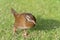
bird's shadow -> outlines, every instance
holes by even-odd
[[[32,27],[32,30],[50,30],[54,29],[59,28],[60,24],[60,21],[55,20],[51,19],[46,19],[40,18],[40,17],[39,15],[36,19],[36,25],[33,29]]]

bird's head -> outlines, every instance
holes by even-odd
[[[35,24],[37,23],[33,20],[32,16],[26,15],[26,20]]]

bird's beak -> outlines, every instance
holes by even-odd
[[[33,20],[30,20],[35,24],[37,23]]]

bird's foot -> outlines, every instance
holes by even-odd
[[[26,32],[21,35],[25,38],[27,38],[29,36],[27,32]]]

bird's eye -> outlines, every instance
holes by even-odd
[[[32,20],[31,19],[30,16],[26,15],[27,22],[28,21]]]
[[[30,16],[27,15],[26,18],[30,19]]]

